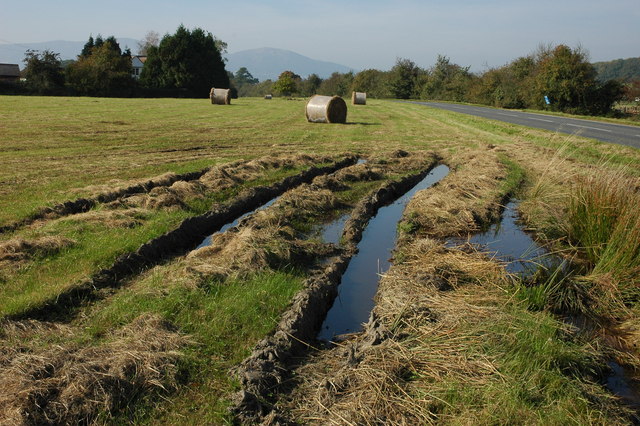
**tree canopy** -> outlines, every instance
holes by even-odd
[[[296,74],[291,71],[283,71],[280,75],[278,79],[273,86],[273,89],[277,92],[285,96],[289,96],[297,91],[297,82],[301,79],[299,75]]]
[[[115,37],[111,36],[104,40],[99,34],[95,40],[91,36],[85,45],[77,61],[69,65],[67,69],[67,80],[70,86],[77,94],[95,96],[125,96],[130,94],[134,84],[131,74],[131,57],[129,49],[122,51]]]
[[[207,96],[212,87],[229,88],[230,82],[219,48],[221,42],[213,37],[212,34],[198,28],[190,30],[181,25],[173,35],[164,35],[157,48],[152,46],[148,49],[146,62],[140,77],[140,82],[144,87],[164,89],[184,89],[190,96],[202,97]]]
[[[28,89],[35,93],[42,94],[47,94],[56,93],[64,89],[65,79],[58,53],[46,50],[41,53],[33,50],[27,50],[24,61],[25,65],[24,73]]]

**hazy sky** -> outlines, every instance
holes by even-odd
[[[190,28],[200,27],[228,43],[230,52],[262,47],[272,47],[291,50],[315,59],[335,62],[359,69],[372,68],[389,69],[398,57],[409,58],[422,67],[432,66],[438,54],[444,54],[454,62],[480,72],[487,67],[499,66],[535,50],[541,43],[566,44],[572,47],[580,45],[589,52],[592,61],[598,61],[640,56],[640,0],[422,0],[323,0],[275,0],[269,1],[247,0],[224,1],[212,0],[126,0],[93,2],[88,0],[15,0],[2,0],[0,11],[0,43],[20,43],[56,40],[85,41],[90,34],[141,39],[150,29],[162,34],[173,33],[181,23]]]

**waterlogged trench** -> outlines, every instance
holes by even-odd
[[[500,222],[492,224],[486,231],[474,234],[469,237],[468,242],[485,250],[491,256],[506,263],[505,268],[507,272],[524,276],[532,275],[540,266],[551,268],[560,264],[562,260],[555,256],[551,256],[544,248],[537,244],[531,236],[524,232],[520,223],[517,210],[519,201],[513,200],[506,204]],[[452,239],[448,241],[448,246],[457,245],[468,240]]]
[[[507,272],[525,277],[533,275],[539,267],[551,269],[558,267],[568,270],[569,266],[561,261],[560,257],[551,254],[544,248],[537,244],[531,236],[524,232],[522,225],[518,220],[518,214],[517,210],[519,201],[513,200],[506,205],[500,222],[491,225],[487,231],[475,234],[468,238],[468,242],[482,249],[486,250],[489,255],[506,263],[505,268]],[[611,369],[611,374],[606,378],[605,386],[629,406],[635,409],[640,408],[640,386],[633,378],[633,372],[611,360],[607,363]],[[569,318],[565,320],[580,330],[588,326],[575,318]],[[465,242],[459,239],[452,239],[448,241],[449,247]]]
[[[374,305],[374,298],[377,288],[380,275],[390,267],[389,259],[396,242],[396,229],[405,207],[408,202],[418,191],[428,188],[438,182],[448,174],[449,168],[443,164],[436,167],[420,182],[390,205],[380,208],[375,216],[370,221],[358,246],[358,252],[351,260],[342,278],[341,283],[338,288],[338,295],[327,315],[318,334],[318,340],[331,341],[335,336],[359,331],[367,320]],[[328,224],[321,233],[327,242],[335,243],[339,240],[337,230],[342,228],[347,217],[343,216],[332,223]]]
[[[212,243],[213,236],[217,234],[222,233],[233,227],[237,226],[243,219],[259,211],[267,208],[276,202],[282,195],[270,199],[269,201],[253,210],[242,215],[231,222],[225,224],[215,233],[206,237],[196,248],[197,249],[211,245]]]
[[[206,237],[196,248],[197,249],[211,245],[213,236],[217,234],[222,233],[231,228],[236,226],[245,218],[259,211],[266,209],[272,205],[282,197],[282,195],[273,198],[264,204],[251,211],[244,214],[237,218],[233,221],[228,223],[223,226],[215,233]],[[361,158],[357,160],[356,165],[365,164],[367,160]],[[347,215],[344,220],[346,221]],[[342,223],[344,226],[344,221]]]

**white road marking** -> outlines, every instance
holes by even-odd
[[[589,129],[602,131],[611,133],[613,131],[609,130],[600,128],[585,126],[572,124],[568,123],[564,123],[568,126],[583,128]]]
[[[529,119],[539,121],[551,123],[555,122],[551,120],[541,119],[537,118],[529,117]]]

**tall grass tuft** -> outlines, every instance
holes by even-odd
[[[572,241],[582,247],[593,268],[593,274],[600,275],[610,274],[616,281],[637,284],[637,275],[640,270],[640,216],[637,211],[640,204],[640,194],[637,189],[637,182],[625,176],[623,169],[618,171],[599,175],[584,176],[578,179],[569,203],[568,219],[569,223],[569,236]]]
[[[624,168],[596,175],[583,176],[576,180],[568,205],[568,238],[583,250],[590,265],[591,272],[583,279],[593,285],[591,293],[599,300],[600,313],[612,317],[625,316],[626,309],[637,304],[640,300],[640,216],[637,211],[640,203],[637,181],[626,176]],[[599,297],[594,294],[594,289],[598,289]]]

